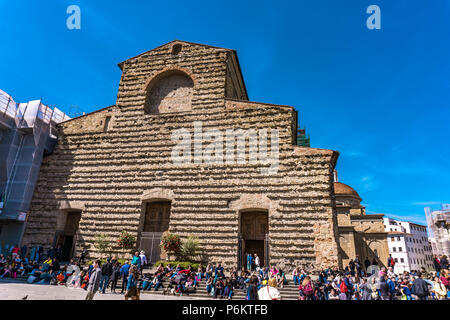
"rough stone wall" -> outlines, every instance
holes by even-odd
[[[199,237],[202,250],[209,260],[229,266],[236,266],[239,225],[238,211],[231,205],[245,194],[268,197],[273,207],[269,212],[269,229],[270,263],[289,269],[295,264],[308,264],[318,267],[338,264],[337,223],[334,209],[332,172],[338,155],[333,151],[293,146],[293,130],[297,120],[294,108],[225,99],[226,50],[184,44],[179,57],[172,57],[169,46],[164,46],[125,62],[117,100],[117,105],[62,124],[60,139],[54,153],[45,159],[34,195],[23,243],[51,245],[61,208],[82,207],[82,214],[77,242],[77,251],[85,245],[90,245],[91,255],[97,254],[92,245],[96,234],[103,233],[110,237],[113,252],[119,251],[113,242],[123,230],[138,234],[141,219],[143,195],[159,188],[171,191],[173,197],[171,209],[170,231],[185,237],[192,235]],[[227,129],[278,129],[280,142],[280,163],[278,173],[271,175],[261,175],[261,164],[193,164],[173,165],[170,156],[175,143],[170,138],[174,130],[184,128],[193,134],[193,121],[202,121],[203,130],[216,129],[223,131]],[[144,113],[146,91],[142,90],[153,76],[176,65],[188,71],[194,82],[191,112],[152,115]],[[112,117],[110,129],[105,132],[102,126],[107,116]]]

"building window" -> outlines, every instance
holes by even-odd
[[[173,44],[172,51],[172,55],[177,55],[181,52],[182,48],[182,45],[180,44],[175,44],[174,46]]]
[[[396,258],[394,258],[394,260],[397,264],[398,263],[398,259]]]
[[[393,251],[396,252],[396,247],[393,247]]]
[[[106,132],[110,129],[110,126],[111,116],[107,116],[105,119],[105,122],[103,131]]]
[[[397,241],[400,241],[400,237],[397,237]]]
[[[402,252],[402,247],[399,247],[399,251]]]
[[[401,263],[404,263],[404,258],[400,258]]]
[[[391,237],[391,241],[395,241],[395,238],[393,237]]]

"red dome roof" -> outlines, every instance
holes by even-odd
[[[338,182],[334,182],[334,190],[336,195],[352,195],[357,197],[360,198],[359,194],[352,188],[349,186],[345,184]]]

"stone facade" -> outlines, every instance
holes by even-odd
[[[123,229],[139,236],[143,229],[144,203],[151,201],[170,201],[170,218],[169,231],[186,238],[190,235],[199,237],[203,257],[209,261],[222,263],[226,266],[236,266],[239,260],[240,218],[245,212],[253,210],[268,212],[267,250],[269,263],[290,269],[297,263],[316,267],[338,265],[338,233],[333,191],[333,171],[339,154],[335,151],[296,146],[297,114],[293,107],[249,102],[235,51],[180,41],[174,41],[118,64],[123,71],[115,105],[60,124],[60,138],[53,154],[45,158],[34,194],[23,240],[28,245],[42,244],[47,248],[54,245],[57,228],[61,229],[65,210],[76,210],[81,213],[74,254],[86,246],[91,256],[99,255],[93,245],[96,235],[103,233],[111,239],[111,251],[125,255],[129,254],[118,249],[115,242]],[[192,137],[196,121],[200,121],[204,130],[250,129],[259,130],[277,129],[279,133],[279,165],[277,173],[261,174],[261,163],[190,163],[175,164],[170,160],[175,143],[170,135],[177,130],[186,130]],[[203,137],[203,147],[214,141]]]
[[[348,266],[348,263],[358,255],[362,263],[367,258],[371,261],[376,260],[379,266],[385,266],[388,258],[389,252],[383,220],[383,214],[365,214],[365,207],[360,204],[362,200],[356,191],[347,185],[336,181],[334,187],[336,203],[339,238],[339,249],[343,267]]]

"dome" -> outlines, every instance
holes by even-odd
[[[336,195],[351,195],[360,198],[359,194],[352,188],[349,186],[345,184],[338,182],[334,182],[334,190]]]

